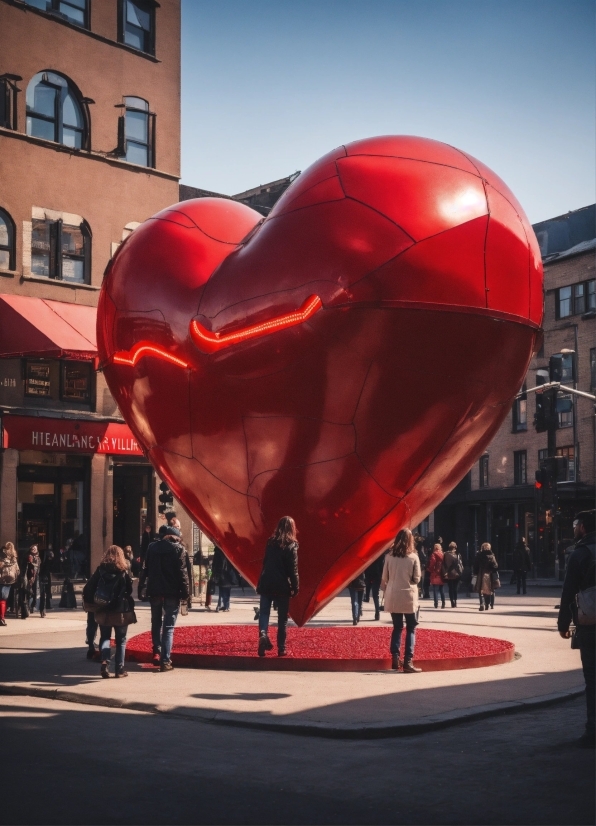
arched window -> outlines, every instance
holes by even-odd
[[[13,220],[7,212],[0,208],[0,270],[5,271],[13,271],[15,268],[15,229]]]
[[[78,95],[71,83],[64,76],[48,71],[36,74],[29,83],[26,95],[26,105],[27,115],[26,130],[29,135],[60,143],[76,149],[81,149],[86,145],[87,132],[85,119]]]

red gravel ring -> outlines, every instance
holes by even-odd
[[[388,670],[392,667],[389,647],[391,628],[385,627],[366,628],[360,627],[289,627],[286,644],[288,655],[282,658],[277,657],[276,648],[260,659],[257,654],[258,628],[256,624],[250,625],[187,626],[175,629],[172,661],[175,666],[214,669],[251,670],[334,671],[367,671]],[[516,657],[513,643],[505,640],[432,629],[417,629],[414,663],[424,671],[451,670],[489,666],[510,662]],[[126,659],[139,662],[150,662],[152,657],[151,632],[146,632],[133,637],[127,644]],[[275,644],[276,626],[270,628],[270,640]],[[405,650],[405,631],[401,648],[402,657]]]

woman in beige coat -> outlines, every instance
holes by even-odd
[[[390,645],[390,650],[392,657],[392,669],[397,670],[403,665],[403,673],[414,673],[422,671],[413,665],[415,642],[415,630],[418,623],[419,604],[417,583],[421,580],[421,569],[412,534],[409,529],[403,529],[397,535],[392,547],[385,557],[381,586],[384,593],[384,608],[391,613],[393,628]],[[401,637],[405,617],[406,635],[405,661],[400,660]]]

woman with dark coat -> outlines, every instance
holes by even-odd
[[[480,604],[479,611],[494,609],[494,578],[498,568],[498,563],[492,551],[490,543],[483,543],[479,552],[474,559],[473,568],[473,573],[476,577],[476,581],[474,586],[474,590],[479,596]]]
[[[463,560],[458,552],[456,543],[452,541],[449,545],[448,550],[444,555],[443,564],[443,569],[447,579],[451,607],[457,607],[457,595],[459,582],[463,571]]]
[[[212,572],[212,577],[219,590],[218,604],[216,608],[216,612],[230,610],[230,599],[232,587],[237,587],[239,583],[238,575],[235,569],[225,555],[222,549],[215,545],[214,550]]]
[[[54,553],[50,550],[46,550],[42,561],[40,565],[39,572],[40,604],[40,617],[45,618],[46,609],[51,609],[51,590],[52,578],[51,576],[54,558]]]
[[[360,619],[362,612],[362,605],[363,597],[366,585],[365,573],[363,571],[361,574],[349,583],[348,587],[351,601],[353,625],[357,625]]]
[[[110,678],[109,665],[111,657],[111,632],[114,627],[116,644],[115,665],[115,674],[117,678],[127,677],[128,673],[124,667],[125,650],[128,624],[136,623],[132,593],[132,582],[124,554],[120,546],[112,545],[107,549],[99,566],[83,590],[83,597],[85,608],[94,610],[96,620],[100,629],[100,645],[101,673],[102,678]],[[97,603],[98,591],[102,591],[102,604]]]
[[[295,523],[292,517],[286,516],[281,518],[274,533],[267,542],[262,570],[256,590],[260,596],[258,656],[263,657],[273,646],[268,635],[270,613],[273,602],[277,604],[278,620],[277,643],[279,657],[286,656],[286,630],[290,599],[299,593],[297,532]]]
[[[384,563],[384,554],[381,554],[374,562],[369,565],[365,571],[365,577],[367,592],[369,588],[372,594],[375,611],[375,621],[380,620],[380,602],[379,598],[380,586]]]

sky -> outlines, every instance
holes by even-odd
[[[182,0],[182,183],[231,195],[303,170],[337,145],[378,134],[412,134],[443,141],[474,155],[501,176],[517,196],[533,224],[595,202],[595,0],[292,0]]]

